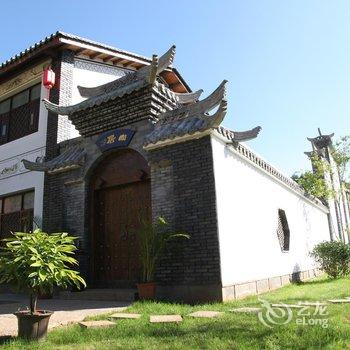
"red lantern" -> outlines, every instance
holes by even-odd
[[[43,75],[43,85],[46,87],[44,88],[51,89],[55,84],[55,75],[54,71],[50,68],[48,68],[44,70]]]

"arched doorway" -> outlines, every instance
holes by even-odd
[[[146,161],[138,152],[128,149],[110,154],[99,164],[95,170],[90,182],[91,197],[92,264],[91,265],[93,283],[95,287],[128,287],[133,286],[140,280],[141,270],[139,256],[138,235],[137,231],[140,227],[140,219],[151,220],[151,194],[149,174],[149,168]]]

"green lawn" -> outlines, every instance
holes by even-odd
[[[1,349],[48,349],[52,350],[61,349],[87,350],[100,349],[205,349],[306,349],[350,349],[350,325],[346,318],[350,316],[350,304],[331,305],[327,306],[328,316],[315,316],[314,318],[328,319],[328,327],[324,328],[320,325],[296,325],[297,311],[293,310],[293,319],[288,325],[279,325],[269,328],[259,322],[257,315],[251,314],[235,314],[227,312],[221,317],[216,319],[195,319],[185,316],[190,313],[199,310],[215,310],[228,311],[231,307],[250,306],[259,306],[258,297],[250,297],[240,301],[227,303],[196,306],[150,302],[138,302],[128,309],[129,312],[142,313],[142,318],[138,320],[121,320],[113,327],[109,329],[82,329],[77,325],[66,328],[57,329],[49,333],[48,340],[44,343],[28,343],[17,341],[10,341],[2,345]],[[296,285],[291,285],[270,293],[262,294],[260,298],[274,302],[295,303],[299,301],[319,301],[350,296],[350,279],[340,279],[332,281],[323,279]],[[148,322],[150,314],[172,314],[177,313],[185,317],[181,324],[152,324]],[[106,315],[94,319],[108,319]]]

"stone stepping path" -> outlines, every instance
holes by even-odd
[[[150,323],[178,323],[183,321],[182,316],[180,315],[151,315],[150,318]]]
[[[255,314],[261,311],[262,309],[263,308],[255,307],[242,307],[240,308],[231,309],[228,311],[236,313],[246,313]]]
[[[111,321],[104,320],[100,321],[87,321],[79,322],[79,325],[84,328],[93,328],[110,327],[115,325],[117,323],[111,322],[120,319],[140,319],[142,315],[135,313],[128,313],[118,312],[113,314],[109,318]],[[182,315],[173,314],[175,315],[150,315],[149,322],[152,323],[179,323],[183,321]],[[288,308],[295,309],[300,309],[306,306],[315,307],[319,306],[323,306],[330,305],[326,302],[320,302],[300,302],[297,304],[288,304],[282,303],[272,304],[272,307]],[[219,311],[208,310],[204,311],[198,311],[191,313],[186,316],[197,318],[216,318],[221,316],[226,312]],[[259,313],[263,309],[260,307],[242,307],[238,308],[235,308],[227,310],[232,313],[240,313],[255,314]],[[335,304],[350,303],[350,297],[346,297],[345,299],[331,299],[327,301]],[[347,320],[350,321],[350,316]]]
[[[287,308],[287,307],[290,308],[299,309],[303,308],[303,306],[299,304],[272,304],[272,307],[277,307],[284,308],[282,307]]]
[[[115,323],[107,320],[102,320],[100,321],[87,321],[79,322],[78,324],[83,328],[98,328],[115,326]]]
[[[334,303],[350,303],[350,299],[332,299],[328,300],[329,302]]]
[[[110,319],[114,320],[119,319],[139,319],[141,316],[141,314],[131,313],[116,313],[112,315],[111,314]]]
[[[190,314],[188,316],[199,318],[213,318],[221,316],[225,312],[213,311],[198,311]]]

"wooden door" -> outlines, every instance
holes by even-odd
[[[95,286],[104,288],[109,287],[130,287],[140,280],[141,274],[141,268],[139,259],[138,230],[140,226],[140,219],[151,219],[151,195],[150,182],[144,174],[148,174],[147,163],[141,165],[134,155],[130,155],[110,159],[98,174],[95,183],[101,182],[97,178],[103,178],[103,185],[100,189],[95,187],[93,195],[93,252],[92,273]],[[127,169],[116,164],[121,164],[121,158],[127,160],[128,168],[129,176],[121,176],[121,170],[116,173],[116,169]],[[113,169],[112,175],[108,168]],[[119,184],[113,184],[113,180]]]

